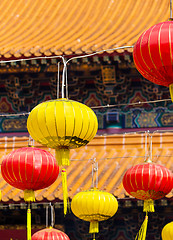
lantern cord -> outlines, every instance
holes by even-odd
[[[150,161],[152,161],[152,135],[150,135]]]
[[[49,206],[47,204],[46,209],[46,229],[48,226],[48,214]]]
[[[96,187],[97,189],[98,185],[98,162],[96,162],[96,158],[94,158],[94,160],[92,162],[92,188]]]
[[[64,64],[62,76],[62,98],[64,98],[64,89],[66,85],[65,84],[65,79],[66,73],[65,75],[66,71],[66,67],[67,63],[64,58],[65,57],[62,57],[63,63]]]
[[[145,132],[145,160],[144,161],[148,160],[147,159],[147,132]]]
[[[60,62],[58,62],[58,66],[57,79],[57,100],[59,97],[59,93],[60,79]]]
[[[50,202],[51,212],[51,226],[53,229],[55,222],[55,215],[54,208]]]
[[[35,143],[35,140],[30,136],[32,135],[29,135],[28,142],[28,147],[33,147]]]
[[[170,0],[170,19],[172,19],[172,0]]]
[[[68,100],[68,84],[67,71],[67,67],[65,72],[66,82],[66,97]]]

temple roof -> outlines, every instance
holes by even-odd
[[[123,134],[125,135],[96,136],[87,146],[72,150],[70,155],[71,163],[67,168],[67,180],[69,197],[71,198],[80,191],[90,189],[92,186],[92,166],[96,168],[98,162],[98,178],[93,174],[94,180],[98,179],[98,188],[110,192],[120,199],[129,198],[129,194],[125,192],[122,183],[123,176],[127,169],[136,164],[140,163],[144,163],[144,161],[147,157],[149,153],[148,148],[148,143],[146,146],[146,136],[143,134]],[[172,143],[173,133],[156,133],[152,135],[152,159],[154,163],[162,164],[172,171],[173,169],[173,145]],[[35,191],[36,199],[38,201],[46,201],[44,200],[53,201],[60,201],[63,199],[61,173],[55,182],[49,187],[42,190]],[[0,139],[0,161],[2,162],[4,156],[13,150],[22,147],[26,147],[28,144],[28,137],[17,137],[9,138],[5,137]],[[24,196],[23,191],[12,187],[4,181],[0,173],[0,188],[2,192],[2,202],[7,202],[16,201],[14,202],[23,201]],[[40,145],[36,143],[35,146],[45,149],[54,154],[54,150],[44,148]],[[173,197],[173,190],[167,197]],[[149,144],[149,138],[148,139]]]
[[[85,53],[90,53],[94,51],[100,51],[104,49],[110,49],[123,46],[133,46],[143,31],[155,24],[169,19],[169,1],[165,0],[120,0],[122,1],[114,0],[77,0],[79,1],[71,0],[23,0],[19,1],[13,0],[3,0],[0,5],[0,59],[17,58],[35,56],[68,55],[75,55]],[[125,50],[119,50],[120,53]],[[132,49],[127,50],[132,52]]]

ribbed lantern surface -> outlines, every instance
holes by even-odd
[[[38,105],[33,109],[29,115],[27,122],[27,127],[30,134],[34,140],[48,147],[56,149],[56,157],[59,161],[59,165],[69,165],[69,149],[73,148],[77,148],[86,145],[89,141],[93,139],[96,133],[98,128],[98,124],[96,115],[90,108],[83,104],[78,102],[66,99],[58,99],[44,102]]]
[[[173,222],[171,222],[164,226],[164,228],[162,230],[161,236],[162,234],[162,240],[172,240],[173,238]]]
[[[31,239],[32,240],[70,240],[68,236],[63,232],[59,230],[55,229],[51,227],[49,228],[47,228],[39,231],[33,234],[33,235]]]
[[[143,200],[147,200],[151,199],[154,200],[162,198],[166,195],[172,190],[173,184],[173,177],[171,171],[165,167],[158,164],[148,163],[144,164],[139,164],[134,166],[129,169],[128,169],[123,178],[123,185],[126,191],[131,195],[136,198]]]
[[[73,213],[79,218],[85,221],[89,221],[90,223],[90,233],[96,233],[99,231],[98,226],[98,221],[102,221],[106,220],[114,215],[117,211],[118,207],[118,203],[115,197],[111,194],[107,192],[98,190],[94,188],[89,190],[80,192],[73,197],[71,204],[71,208]]]
[[[173,21],[168,21],[160,23],[153,26],[144,32],[139,38],[136,43],[134,47],[133,54],[134,62],[138,70],[142,75],[144,77],[154,83],[161,85],[170,87],[171,96],[172,98],[173,78],[173,25]]]
[[[57,179],[59,172],[59,168],[56,162],[56,160],[51,153],[41,149],[33,147],[25,147],[13,151],[10,153],[3,159],[1,167],[1,172],[4,180],[12,186],[25,191],[24,193],[30,192],[48,187]]]

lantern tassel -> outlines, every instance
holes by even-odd
[[[66,215],[67,211],[68,196],[67,185],[67,180],[66,169],[63,168],[62,171],[61,176],[62,174],[62,182],[63,194],[64,208],[64,215]]]
[[[56,149],[55,152],[55,157],[57,161],[59,166],[69,166],[70,164],[69,156],[69,152],[70,152],[68,148],[58,148],[60,149]]]
[[[155,212],[154,207],[154,201],[151,199],[147,200],[144,200],[144,204],[143,209],[144,212]]]
[[[27,202],[31,202],[35,201],[35,195],[33,190],[24,190],[24,200]]]
[[[146,238],[147,229],[148,221],[148,217],[147,212],[145,218],[145,219],[137,235],[136,236],[135,240],[145,240]]]
[[[172,102],[173,102],[173,84],[170,84],[169,87],[170,94]]]
[[[28,203],[27,216],[27,240],[31,240],[31,212],[30,203]]]
[[[0,189],[0,202],[2,199],[2,191]]]
[[[99,231],[99,225],[98,221],[92,221],[90,222],[89,233],[98,233]]]

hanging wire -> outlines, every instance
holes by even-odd
[[[46,229],[48,226],[48,217],[49,209],[49,205],[47,205],[46,208]]]
[[[150,135],[150,159],[152,162],[152,135]]]
[[[51,203],[50,202],[51,212],[51,226],[53,229],[55,222],[55,218],[54,205],[53,207]]]
[[[98,185],[98,162],[96,162],[96,158],[95,157],[92,161],[92,188],[96,187],[97,189]]]
[[[66,84],[66,97],[68,100],[68,84],[67,71],[67,67],[65,72]]]
[[[62,79],[62,98],[64,98],[64,94],[65,82],[65,78],[66,66],[66,62],[64,58],[62,58],[64,66],[63,68]]]
[[[58,66],[57,79],[57,100],[59,98],[59,94],[60,84],[60,62],[58,62]]]
[[[146,130],[145,135],[145,157],[144,161],[148,160],[147,159],[147,136],[148,132]]]
[[[172,19],[172,0],[170,0],[170,19]]]

